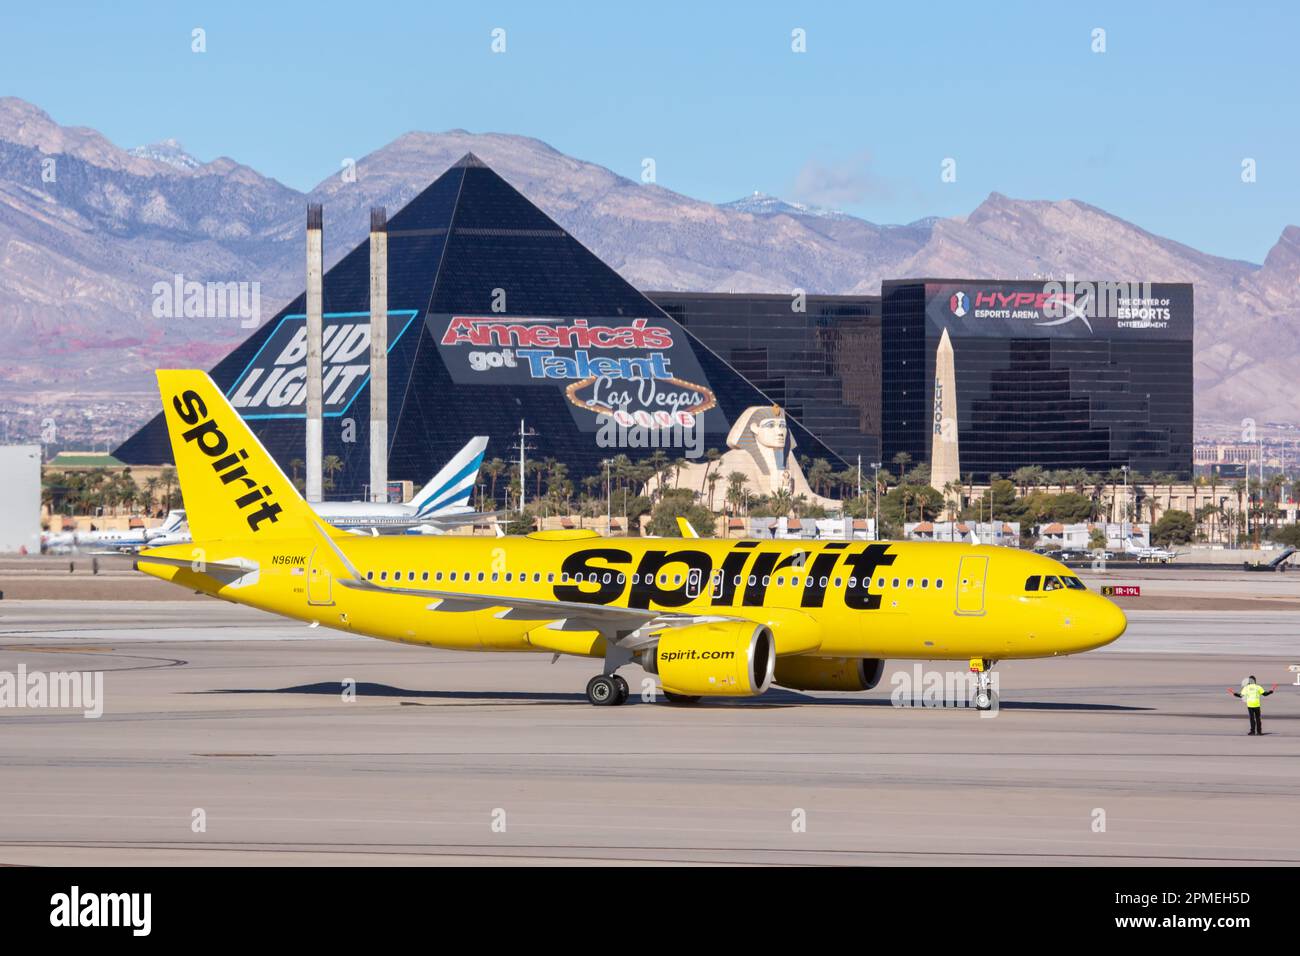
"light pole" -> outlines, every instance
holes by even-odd
[[[536,447],[528,443],[526,439],[537,436],[534,430],[526,428],[525,420],[521,419],[520,424],[518,448],[519,454],[519,475],[520,479],[519,512],[520,516],[524,516],[526,500],[526,451]]]
[[[604,462],[606,473],[607,499],[607,536],[612,536],[612,498],[611,475],[610,468],[612,463],[612,459],[605,459]]]
[[[1256,551],[1261,547],[1261,528],[1263,523],[1265,510],[1264,467],[1264,451],[1262,429],[1258,436],[1259,454],[1259,484],[1261,505],[1260,514],[1256,523],[1254,543]]]
[[[873,534],[875,540],[880,540],[879,511],[879,470],[881,466],[881,461],[872,463],[874,471],[873,498],[873,507],[874,511],[873,524]]]
[[[1129,465],[1123,465],[1121,468],[1123,474],[1124,484],[1124,489],[1123,502],[1121,516],[1121,547],[1127,547],[1128,537],[1126,531],[1126,523],[1128,508],[1128,487],[1127,480],[1129,469]]]

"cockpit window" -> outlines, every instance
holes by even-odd
[[[1064,586],[1059,578],[1055,576],[1047,576],[1044,580],[1043,591],[1052,591],[1063,588]]]
[[[1028,592],[1038,591],[1040,586],[1041,576],[1037,575],[1034,575],[1027,578],[1024,589]]]
[[[1070,576],[1063,578],[1064,583],[1067,588],[1074,590],[1087,590],[1086,586],[1078,577]]]

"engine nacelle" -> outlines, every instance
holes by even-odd
[[[883,659],[831,658],[804,655],[783,657],[776,662],[774,675],[776,683],[784,687],[800,690],[844,691],[850,692],[870,690],[878,684],[883,674],[885,663]]]
[[[750,696],[763,693],[772,684],[776,655],[772,631],[765,625],[748,622],[730,621],[692,625],[664,630],[653,653],[645,655],[644,664],[649,672],[658,674],[666,691],[686,696]]]

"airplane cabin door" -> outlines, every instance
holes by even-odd
[[[967,556],[962,558],[959,564],[956,614],[961,615],[978,616],[985,614],[985,585],[989,558],[985,556]]]
[[[328,568],[324,567],[320,559],[320,550],[318,547],[311,555],[307,572],[307,604],[312,605],[332,605],[332,575]]]

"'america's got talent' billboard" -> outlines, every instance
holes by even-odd
[[[452,378],[457,384],[508,384],[562,389],[578,428],[592,433],[609,419],[623,427],[695,429],[701,423],[709,430],[726,430],[714,393],[691,346],[680,330],[661,317],[569,317],[442,314],[429,316],[427,323]],[[699,421],[711,413],[717,421]]]

